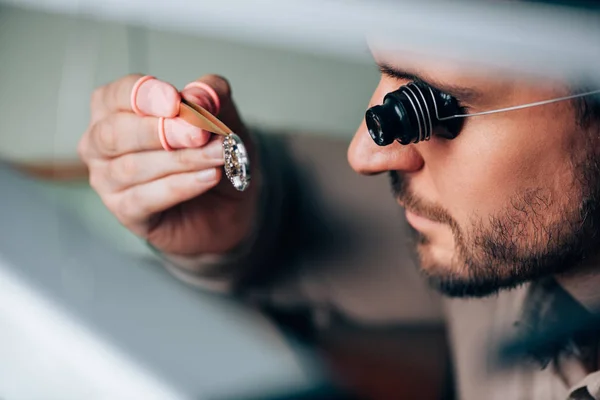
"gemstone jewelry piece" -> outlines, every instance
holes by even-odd
[[[251,179],[249,159],[245,146],[239,136],[234,133],[230,133],[224,138],[223,147],[224,160],[225,162],[224,168],[227,177],[238,191],[244,191],[249,185]]]
[[[179,116],[192,125],[216,134],[224,136],[223,147],[223,152],[225,164],[224,168],[227,177],[238,191],[242,191],[246,190],[250,183],[250,163],[247,151],[240,137],[237,135],[221,121],[202,107],[186,100],[182,99],[180,105]]]

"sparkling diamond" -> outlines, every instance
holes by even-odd
[[[238,135],[232,133],[225,138],[223,144],[223,148],[225,163],[225,172],[227,177],[238,191],[242,191],[246,189],[250,182],[250,166],[246,149]]]

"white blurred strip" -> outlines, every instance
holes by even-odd
[[[27,284],[10,273],[0,257],[0,377],[0,399],[28,398],[35,399],[92,399],[99,400],[118,399],[184,399],[179,395],[139,365],[126,358],[118,351],[76,322],[37,291],[32,290]]]
[[[538,73],[594,76],[600,80],[600,26],[598,14],[555,7],[515,2],[479,1],[446,1],[316,0],[210,0],[0,0],[3,3],[68,14],[82,14],[90,17],[143,25],[148,27],[190,33],[217,35],[221,37],[326,54],[358,60],[371,60],[365,41],[367,37],[394,50],[417,51],[440,56],[455,57]]]

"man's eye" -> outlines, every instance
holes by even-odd
[[[447,110],[454,115],[462,114],[466,113],[469,107],[465,104],[458,98],[438,90],[437,93],[438,100],[440,103],[441,108]],[[452,115],[444,115],[443,117],[449,117]]]
[[[459,114],[467,114],[472,111],[471,107],[463,103],[458,99],[456,100],[457,104],[457,107],[459,111]]]

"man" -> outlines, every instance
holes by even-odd
[[[554,323],[565,326],[574,315],[593,315],[600,301],[595,289],[600,242],[597,232],[600,221],[600,107],[592,95],[509,111],[465,118],[454,140],[434,134],[430,140],[407,145],[396,142],[382,147],[374,143],[363,120],[348,149],[347,157],[352,170],[366,176],[386,174],[391,178],[394,197],[412,229],[419,268],[430,284],[448,297],[444,302],[460,399],[537,399],[600,398],[597,338],[573,339],[549,352],[536,353],[534,369],[524,364],[505,370],[496,369],[488,351],[508,335],[538,335]],[[409,277],[403,285],[390,287],[382,277],[392,273],[366,257],[344,262],[337,260],[361,245],[327,229],[350,221],[336,221],[353,213],[317,206],[324,203],[296,163],[299,158],[272,136],[249,133],[239,118],[226,80],[217,76],[207,76],[179,91],[163,81],[130,75],[94,91],[90,124],[80,143],[79,154],[90,169],[90,182],[107,206],[126,227],[149,242],[177,277],[211,290],[226,291],[277,309],[292,309],[307,305],[316,311],[318,322],[324,317],[374,322],[395,319],[390,309],[405,307],[413,298],[415,307],[434,319],[438,312],[434,302]],[[455,98],[464,113],[471,114],[563,97],[584,91],[568,82],[551,82],[541,78],[516,76],[503,71],[447,63],[400,63],[375,53],[383,74],[368,107],[380,104],[385,95],[411,82],[419,82]],[[222,139],[190,125],[176,115],[181,97],[206,107],[240,135],[248,148],[253,166],[253,181],[247,191],[237,192],[222,175]],[[401,217],[396,225],[402,229],[373,239],[390,240],[402,247],[405,220]],[[381,306],[374,296],[360,296],[362,290],[372,293],[391,293],[401,300]],[[369,194],[366,181],[360,180],[362,187],[336,188],[349,197]],[[398,269],[410,269],[413,263],[409,253],[399,249]],[[163,150],[158,125],[163,123],[165,139],[172,151]],[[333,187],[336,176],[319,169]],[[347,267],[352,263],[365,262],[361,268]],[[356,212],[353,219],[369,219]],[[214,100],[207,85],[218,94]],[[319,152],[317,144],[309,152]]]

